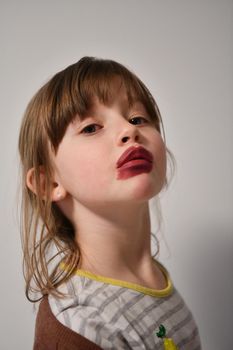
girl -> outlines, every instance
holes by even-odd
[[[22,237],[24,257],[24,272],[26,283],[26,296],[31,301],[41,300],[36,321],[34,349],[152,349],[201,349],[197,327],[191,313],[175,288],[164,266],[151,256],[151,234],[149,208],[149,200],[158,195],[168,184],[166,176],[166,153],[174,161],[161,136],[162,120],[156,102],[147,88],[138,77],[121,64],[111,60],[83,57],[80,61],[59,72],[40,89],[30,102],[25,113],[19,136],[19,149],[22,165],[23,196],[22,201]]]

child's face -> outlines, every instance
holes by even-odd
[[[161,189],[164,183],[166,172],[166,153],[165,146],[160,134],[156,129],[154,125],[142,104],[138,102],[129,110],[127,104],[126,96],[123,91],[118,96],[111,108],[101,104],[97,101],[93,109],[82,122],[78,116],[74,121],[70,123],[60,144],[56,155],[54,159],[56,169],[55,178],[65,192],[72,196],[72,200],[76,201],[85,206],[92,208],[96,206],[107,205],[137,201],[144,201],[149,199],[156,195]],[[124,178],[119,177],[119,171],[116,166],[117,161],[122,154],[131,146],[141,146],[153,154],[152,170],[149,172],[144,172]]]

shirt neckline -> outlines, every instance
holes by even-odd
[[[112,278],[103,276],[101,275],[95,274],[89,271],[81,269],[77,269],[73,274],[79,276],[83,277],[100,282],[107,284],[112,285],[118,286],[137,291],[138,292],[155,297],[164,297],[168,296],[172,293],[173,289],[173,285],[170,277],[168,272],[164,266],[159,262],[153,258],[152,258],[154,262],[160,269],[164,275],[166,280],[166,287],[162,289],[155,289],[143,286],[143,285],[138,284],[129,282],[122,280]],[[64,269],[68,268],[68,267],[65,263],[61,263],[61,268]]]

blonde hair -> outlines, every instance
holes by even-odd
[[[41,87],[28,104],[22,121],[18,144],[21,162],[22,191],[21,202],[20,227],[23,252],[23,270],[26,283],[26,297],[33,302],[40,300],[41,296],[37,299],[31,298],[30,294],[39,293],[43,295],[49,293],[59,296],[63,295],[57,291],[57,287],[71,276],[80,260],[80,249],[75,240],[74,226],[51,199],[53,168],[51,157],[51,150],[55,154],[69,124],[77,114],[83,119],[91,107],[96,96],[104,105],[111,105],[117,93],[112,82],[117,77],[126,90],[129,106],[137,99],[141,101],[154,122],[156,128],[161,134],[161,125],[163,132],[163,138],[166,146],[165,135],[162,120],[159,109],[153,97],[148,89],[138,77],[126,67],[112,60],[102,59],[91,57],[84,57],[76,63],[69,66],[52,77],[45,85]],[[36,194],[29,189],[26,184],[26,175],[30,168],[34,168]],[[41,168],[44,172],[44,185],[45,197],[42,198],[40,179]],[[58,268],[62,260],[69,264],[69,270],[62,270]],[[167,153],[171,161],[172,169],[175,161],[171,152],[166,148]],[[167,177],[164,186],[168,186]],[[56,251],[52,252],[55,247]]]

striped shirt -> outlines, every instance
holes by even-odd
[[[166,269],[159,263],[155,261],[160,267],[166,277],[167,287],[162,290],[157,290],[130,283],[93,274],[87,271],[79,270],[64,284],[59,287],[59,291],[67,294],[67,297],[62,299],[49,295],[49,302],[52,312],[55,316],[62,324],[107,350],[118,349],[150,350],[163,349],[163,340],[156,335],[161,324],[166,328],[166,337],[172,339],[177,346],[179,350],[200,350],[201,346],[197,327],[190,311],[181,296],[173,285]]]

